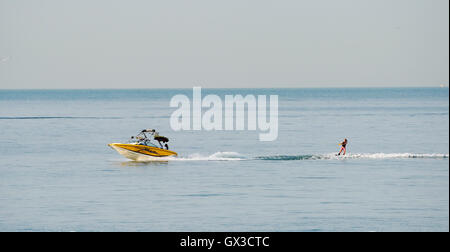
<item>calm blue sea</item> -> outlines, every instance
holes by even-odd
[[[176,94],[192,95],[192,89],[170,90],[0,90],[0,231],[449,231],[449,88],[362,88],[358,89],[203,89],[203,94],[232,95],[279,95],[279,138],[273,142],[259,142],[257,131],[172,131],[168,121],[174,109],[169,107],[169,100]],[[137,163],[128,161],[106,145],[112,142],[121,142],[145,128],[155,128],[170,139],[170,147],[181,155],[177,158],[166,162]],[[343,138],[349,138],[348,156],[342,159],[334,156]]]

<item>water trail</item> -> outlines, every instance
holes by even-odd
[[[235,152],[216,152],[215,154],[209,155],[193,154],[186,157],[174,157],[169,160],[182,161],[235,161],[248,160],[249,158],[245,156]]]
[[[234,152],[217,152],[211,155],[193,154],[187,156],[156,158],[149,157],[148,159],[138,161],[212,161],[243,161],[248,160],[283,161],[319,160],[335,160],[370,159],[374,160],[391,159],[447,159],[449,158],[449,154],[440,154],[436,153],[428,154],[402,153],[353,153],[342,156],[338,156],[334,153],[324,154],[289,155],[277,155],[255,156],[247,156]]]
[[[329,154],[322,154],[300,155],[281,155],[265,156],[261,156],[255,157],[255,159],[264,160],[280,160],[284,161],[295,160],[328,160],[337,159],[335,160],[344,159],[406,159],[417,158],[426,159],[424,158],[433,159],[447,159],[449,156],[449,154],[439,154],[435,153],[431,154],[426,154],[404,153],[360,153],[348,154],[344,156],[337,156],[334,152]]]

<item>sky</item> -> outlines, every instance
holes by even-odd
[[[388,87],[449,85],[449,0],[443,0],[275,0],[271,1],[261,0],[166,0],[162,1],[142,0],[0,0],[0,89],[161,88],[188,88],[199,86],[206,88],[351,87]]]

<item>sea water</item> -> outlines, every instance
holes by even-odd
[[[179,93],[192,97],[192,89],[120,90],[0,90],[0,231],[449,231],[449,88],[347,88],[343,89],[202,89],[203,94],[230,95],[279,95],[279,131],[277,141],[260,143],[257,131],[173,131],[170,127],[170,115],[176,109],[169,107],[170,98]],[[169,147],[180,155],[165,162],[133,162],[124,158],[106,145],[113,142],[124,142],[144,128],[156,128],[161,134],[170,138]],[[345,137],[349,140],[347,157],[337,157],[338,145]]]

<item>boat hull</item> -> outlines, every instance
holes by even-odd
[[[160,158],[177,156],[177,153],[172,151],[159,148],[155,147],[142,145],[132,144],[127,144],[113,143],[108,145],[119,153],[126,158],[136,161],[143,161],[160,160]]]

